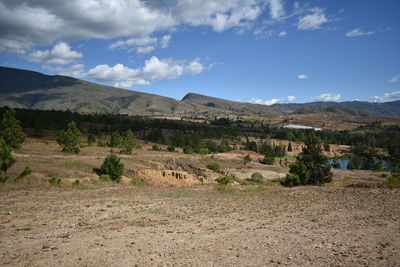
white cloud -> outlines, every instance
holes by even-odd
[[[308,76],[304,74],[301,74],[297,76],[298,79],[303,80],[308,78]]]
[[[342,95],[338,94],[325,93],[318,96],[314,97],[311,98],[315,101],[334,101],[334,102],[338,101],[341,97],[341,96]]]
[[[285,13],[283,3],[281,0],[269,0],[270,12],[271,17],[274,19],[279,20],[283,15],[284,17]]]
[[[65,68],[61,67],[57,67],[45,65],[44,68],[45,69],[49,71],[54,72],[60,75],[69,76],[77,78],[82,78],[84,73],[84,64],[77,64]]]
[[[272,18],[277,19],[284,15],[282,1],[274,0],[228,0],[224,1],[206,0],[199,1],[187,0],[177,0],[173,1],[159,0],[146,1],[138,0],[109,1],[79,0],[57,1],[31,0],[33,1],[0,1],[0,50],[23,54],[34,45],[48,45],[58,40],[66,42],[89,39],[109,39],[125,37],[137,38],[143,36],[148,36],[165,31],[172,31],[181,25],[198,26],[207,26],[218,32],[233,28],[245,28],[262,14],[268,4]],[[161,45],[167,46],[168,36]]]
[[[287,36],[287,32],[286,31],[283,31],[279,32],[278,36],[280,37],[284,37]]]
[[[134,85],[149,85],[156,81],[171,79],[175,79],[182,75],[189,74],[194,75],[199,74],[204,71],[205,67],[196,59],[190,62],[184,61],[178,61],[171,59],[159,59],[154,56],[147,60],[146,60],[142,68],[132,69],[122,64],[117,64],[113,66],[105,65],[99,65],[91,69],[86,73],[82,74],[82,77],[89,78],[97,81],[114,83],[115,86],[119,87],[128,88]]]
[[[119,48],[131,50],[129,49],[135,49],[138,54],[146,54],[151,52],[156,49],[158,45],[162,48],[167,48],[171,39],[172,35],[165,35],[160,38],[155,37],[145,36],[135,38],[131,38],[126,40],[119,40],[109,45],[108,49],[112,49],[111,50]]]
[[[360,36],[371,35],[375,33],[373,31],[365,32],[359,29],[359,28],[355,28],[357,29],[354,29],[350,31],[345,34],[346,37],[356,37]]]
[[[124,41],[122,40],[117,41],[113,43],[109,46],[109,49],[123,48],[136,47],[140,47],[152,45],[158,42],[156,37],[143,36],[145,37],[131,38]]]
[[[391,83],[396,83],[400,82],[400,74],[398,75],[397,75],[393,77],[389,80],[387,81]]]
[[[153,51],[156,48],[153,46],[146,46],[144,47],[140,47],[136,48],[136,52],[139,54],[147,54]]]
[[[240,102],[246,102],[256,104],[271,105],[284,102],[291,102],[295,100],[297,98],[294,96],[289,96],[285,98],[274,98],[269,100],[265,100],[253,98],[246,100]]]
[[[399,100],[400,98],[400,91],[393,91],[395,92],[388,93],[384,93],[383,96],[376,96],[370,97],[376,102],[385,102]]]
[[[169,46],[169,42],[170,42],[172,36],[170,35],[164,35],[160,40],[160,44],[161,48],[167,48]]]
[[[43,51],[39,50],[32,53],[28,55],[28,60],[35,62],[43,62],[47,64],[57,64],[61,65],[68,64],[78,59],[82,58],[83,54],[76,51],[71,50],[71,48],[67,43],[61,42],[53,46],[52,50],[45,50]]]
[[[257,28],[253,31],[253,35],[255,35],[257,40],[262,39],[264,39],[272,36],[273,35],[273,31],[269,30],[265,30],[267,29],[267,26],[265,25]]]
[[[328,17],[324,14],[324,10],[320,8],[314,8],[309,10],[313,13],[300,18],[297,24],[297,28],[300,30],[316,30],[321,28],[321,25],[328,22]]]

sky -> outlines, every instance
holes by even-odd
[[[36,71],[51,75],[65,75],[102,84],[181,99],[187,93],[192,92],[232,100],[269,105],[277,103],[324,101],[354,101],[386,102],[400,99],[400,0],[318,0],[310,1],[272,0],[79,0],[58,1],[38,0],[0,0],[0,65]]]

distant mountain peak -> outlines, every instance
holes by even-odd
[[[182,116],[200,111],[210,116],[225,116],[229,115],[240,116],[274,116],[288,114],[296,111],[300,113],[329,112],[340,113],[346,115],[366,115],[400,117],[400,101],[381,103],[372,103],[364,101],[330,102],[315,102],[299,104],[294,103],[282,104],[275,104],[271,106],[234,101],[213,97],[191,92],[184,96],[181,101],[167,97],[135,91],[106,86],[66,76],[56,75],[47,75],[37,72],[0,66],[0,106],[8,106],[17,108],[70,110],[80,112],[95,112],[144,115]]]

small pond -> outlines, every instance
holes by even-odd
[[[340,164],[340,167],[337,169],[346,170],[347,170],[347,167],[350,160],[353,160],[349,158],[339,158],[335,160]],[[374,160],[375,164],[377,164],[380,160],[382,163],[383,169],[386,170],[391,170],[392,166],[391,162],[385,160],[375,159]],[[356,159],[358,166],[362,166],[363,159]],[[329,159],[328,162],[331,165],[331,167],[334,162],[334,159]]]

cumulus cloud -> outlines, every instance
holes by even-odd
[[[310,10],[312,14],[309,14],[302,17],[298,19],[297,28],[300,30],[316,30],[321,28],[321,25],[328,22],[328,19],[324,12],[324,10],[320,8],[312,8]]]
[[[115,86],[119,87],[128,88],[134,85],[149,85],[156,81],[172,79],[175,79],[182,75],[189,74],[194,75],[199,74],[204,71],[205,67],[200,63],[198,58],[190,62],[184,61],[178,61],[171,59],[159,59],[154,56],[147,60],[146,60],[143,67],[135,69],[130,68],[122,64],[118,64],[111,66],[105,64],[94,67],[81,76],[102,82],[109,82],[114,83]]]
[[[278,20],[282,18],[282,15],[283,17],[285,13],[283,3],[281,0],[270,0],[269,2],[270,8],[270,12],[271,18]]]
[[[282,31],[278,33],[278,35],[279,37],[283,37],[287,36],[287,32],[286,31]]]
[[[397,75],[393,77],[389,80],[387,81],[391,83],[396,83],[400,82],[400,74],[398,75]]]
[[[57,67],[46,65],[43,68],[49,71],[54,72],[60,75],[69,76],[77,78],[83,78],[85,64],[77,64],[67,67]]]
[[[301,74],[297,76],[298,79],[303,80],[308,78],[308,76],[304,74]]]
[[[396,91],[389,93],[385,93],[381,96],[376,96],[370,97],[376,102],[385,102],[399,100],[400,98],[400,91]]]
[[[40,50],[32,52],[28,55],[28,59],[33,62],[43,62],[47,64],[56,64],[63,65],[68,64],[78,59],[82,58],[82,53],[75,51],[71,50],[71,48],[67,43],[61,42],[53,46],[52,50],[46,50],[42,51]]]
[[[267,100],[265,100],[253,98],[246,100],[240,102],[246,102],[256,104],[271,105],[284,102],[291,102],[295,100],[297,98],[294,96],[289,96],[285,98],[275,98]]]
[[[325,93],[318,96],[314,97],[311,98],[315,101],[335,101],[335,102],[339,100],[342,97],[340,96],[342,95],[338,94]]]
[[[375,33],[372,31],[365,32],[359,29],[360,28],[356,28],[350,31],[345,34],[346,37],[356,37],[360,36],[371,35]]]
[[[110,39],[125,37],[137,38],[143,36],[150,36],[161,31],[171,31],[182,25],[197,26],[207,26],[218,32],[233,28],[242,28],[246,27],[260,16],[268,5],[270,12],[270,16],[274,19],[278,19],[284,15],[284,8],[281,0],[228,0],[224,1],[206,0],[199,1],[183,0],[166,1],[162,0],[147,1],[137,0],[111,1],[91,1],[83,0],[53,1],[33,0],[31,1],[0,1],[0,50],[23,54],[34,45],[48,45],[57,40],[68,42],[93,38]],[[161,47],[168,45],[169,37],[165,37],[161,42]]]

